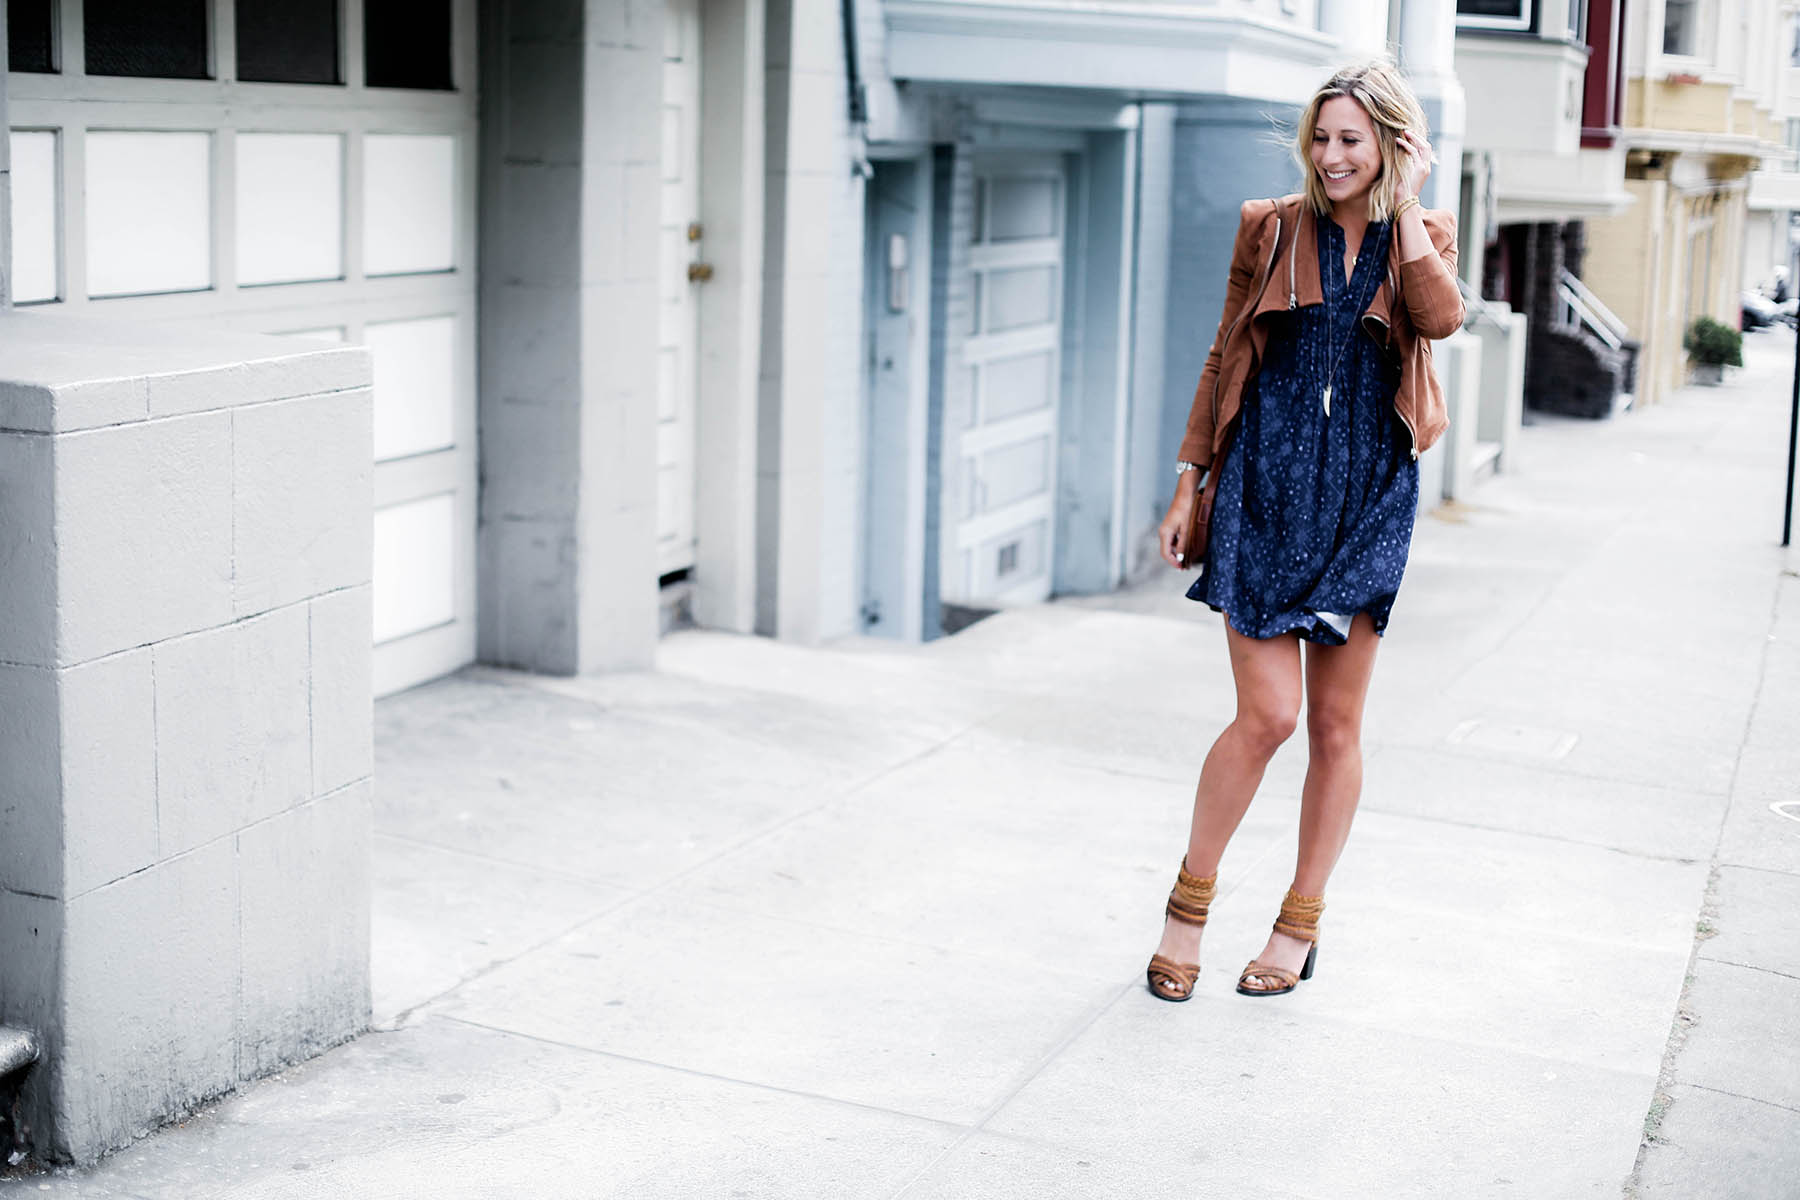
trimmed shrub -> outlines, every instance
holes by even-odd
[[[1742,336],[1740,332],[1708,316],[1700,316],[1693,321],[1684,337],[1683,346],[1696,364],[1742,367]]]

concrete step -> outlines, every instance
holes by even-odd
[[[1471,478],[1475,483],[1498,474],[1498,465],[1502,447],[1500,442],[1477,441],[1471,459]]]
[[[661,634],[666,635],[673,631],[693,627],[692,604],[694,587],[691,581],[681,578],[663,584],[660,589],[659,612],[659,628]]]

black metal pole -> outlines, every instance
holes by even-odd
[[[1791,542],[1796,472],[1796,450],[1800,443],[1800,321],[1796,321],[1795,363],[1791,402],[1790,425],[1783,527],[1781,545],[1786,548]]]

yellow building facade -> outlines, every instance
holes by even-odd
[[[1626,35],[1627,80],[1620,135],[1627,148],[1624,187],[1635,202],[1621,212],[1588,222],[1585,282],[1627,325],[1640,344],[1635,403],[1652,403],[1686,382],[1689,368],[1682,335],[1695,318],[1705,315],[1737,327],[1751,176],[1765,160],[1785,153],[1779,114],[1786,56],[1793,41],[1793,13],[1777,0],[1723,0],[1703,7],[1652,2],[1629,8]]]

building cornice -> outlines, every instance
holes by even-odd
[[[1749,134],[1737,134],[1634,127],[1623,127],[1618,132],[1618,143],[1630,149],[1740,157],[1758,159],[1789,153],[1781,143],[1768,141]]]
[[[953,83],[1099,88],[1139,94],[1188,95],[1224,94],[1299,104],[1316,88],[1318,69],[1328,64],[1337,47],[1336,39],[1311,29],[1160,4],[992,0],[968,3],[945,0],[889,0],[883,5],[888,29],[886,44],[889,71],[895,79]]]

